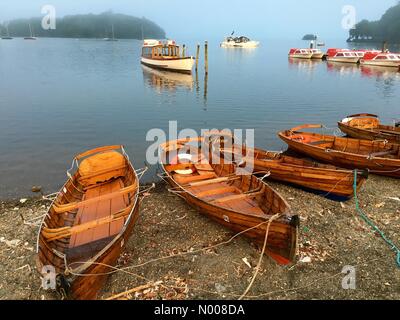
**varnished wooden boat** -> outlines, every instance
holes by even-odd
[[[288,130],[279,133],[279,137],[288,144],[290,148],[299,153],[304,154],[318,160],[341,167],[349,168],[368,169],[371,173],[400,178],[400,145],[377,140],[374,141],[349,138],[299,131],[306,128],[322,128],[322,125],[316,125],[308,124]]]
[[[293,215],[287,202],[274,190],[253,175],[241,175],[236,171],[237,167],[232,163],[221,162],[216,164],[209,160],[206,151],[208,147],[204,142],[204,138],[200,137],[167,142],[160,146],[160,162],[164,172],[164,177],[172,187],[171,191],[176,192],[186,200],[190,205],[217,222],[237,232],[248,231],[243,234],[263,246],[269,219],[280,212],[279,218],[271,221],[266,249],[266,253],[279,263],[285,265],[294,261],[297,249],[297,238],[299,219],[297,215]]]
[[[350,115],[338,123],[340,130],[349,136],[354,138],[370,140],[386,140],[393,143],[400,143],[400,127],[393,126],[387,125],[382,125],[377,115],[366,113],[362,113],[360,114]]]
[[[327,195],[334,195],[349,198],[353,196],[354,175],[353,171],[326,164],[321,163],[308,158],[303,158],[291,155],[286,152],[267,151],[262,149],[237,146],[233,151],[236,153],[241,150],[239,157],[242,157],[242,161],[246,161],[249,168],[253,169],[253,173],[259,173],[262,175],[268,174],[269,179],[291,184],[309,189],[323,192]],[[366,180],[368,176],[368,170],[358,170],[357,189],[359,190]],[[232,152],[232,149],[223,149],[227,152]]]
[[[52,204],[40,227],[37,248],[37,266],[40,273],[49,266],[54,269],[56,276],[56,289],[63,297],[73,299],[95,299],[107,278],[106,273],[114,270],[108,266],[114,266],[133,229],[139,213],[139,179],[122,146],[105,146],[85,152],[75,157],[72,164],[77,166],[74,174],[69,174],[69,179],[61,189]]]

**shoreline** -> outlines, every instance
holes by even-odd
[[[142,202],[140,217],[126,248],[119,260],[118,267],[130,272],[116,272],[109,279],[100,296],[106,298],[114,294],[153,282],[155,285],[129,296],[130,299],[235,299],[242,294],[253,274],[261,250],[244,237],[239,237],[224,245],[208,248],[230,239],[234,233],[199,214],[180,198],[169,193],[164,183],[160,182]],[[395,254],[380,237],[375,236],[370,228],[356,215],[354,199],[343,202],[332,201],[312,193],[274,182],[269,182],[291,205],[293,211],[301,216],[299,258],[296,264],[284,269],[265,256],[258,276],[247,298],[256,299],[400,299],[400,271],[395,262]],[[30,197],[22,204],[19,199],[0,201],[0,267],[3,273],[0,283],[0,299],[57,299],[54,294],[40,289],[40,277],[35,268],[35,246],[39,217],[46,213],[50,202]],[[399,196],[398,180],[371,175],[359,195],[362,208],[373,221],[398,245],[400,225],[400,202],[387,198]],[[346,264],[356,267],[356,290],[344,290],[341,285],[343,275],[341,271]]]

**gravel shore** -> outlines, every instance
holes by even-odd
[[[142,202],[140,218],[117,266],[122,269],[112,274],[100,297],[106,298],[120,292],[144,285],[142,289],[124,297],[130,299],[237,299],[247,287],[254,272],[261,250],[245,238],[237,237],[225,244],[219,244],[232,238],[233,233],[204,217],[178,197],[169,193],[163,183],[159,183]],[[400,299],[400,268],[396,265],[394,252],[359,216],[355,209],[354,199],[344,202],[334,201],[293,187],[276,183],[269,183],[288,200],[294,212],[301,216],[299,259],[296,264],[284,268],[277,265],[268,257],[264,258],[258,276],[247,297],[251,299]],[[28,198],[0,202],[0,266],[2,273],[0,280],[0,299],[57,299],[56,294],[42,290],[40,277],[35,268],[36,240],[40,219],[46,212],[50,203],[39,198]],[[371,176],[359,194],[360,203],[365,212],[396,245],[400,247],[400,188],[398,180],[375,176]],[[343,266],[354,266],[356,273],[356,289],[342,289]]]

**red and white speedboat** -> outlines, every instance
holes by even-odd
[[[330,48],[332,49],[328,49],[327,54],[327,58],[326,56],[327,61],[335,62],[350,63],[358,63],[360,59],[360,52],[354,51],[347,49],[340,49]]]
[[[361,66],[362,65],[371,65],[376,66],[391,67],[400,68],[400,53],[380,52],[373,51],[371,52],[366,52],[364,56],[360,61]]]
[[[289,57],[292,58],[298,58],[307,59],[311,59],[313,55],[313,51],[312,53],[311,49],[305,49],[291,48],[289,52]]]
[[[188,56],[182,57],[180,51],[180,47],[176,45],[175,41],[169,40],[166,43],[158,40],[148,39],[144,41],[142,49],[141,63],[147,66],[154,68],[170,71],[186,73],[191,74],[193,66],[195,61],[195,57]]]

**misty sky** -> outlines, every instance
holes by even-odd
[[[48,0],[0,0],[0,21],[24,17],[41,16],[41,7],[46,4],[54,5],[58,16],[82,13],[100,13],[110,9],[118,13],[123,13],[151,19],[165,29],[169,38],[190,38],[217,39],[225,36],[234,30],[239,34],[244,34],[252,38],[298,38],[307,33],[316,33],[322,38],[342,38],[347,36],[348,32],[342,28],[341,23],[343,18],[342,9],[344,5],[353,5],[356,9],[356,16],[357,22],[365,18],[371,20],[379,19],[386,10],[397,2],[396,0],[331,0],[327,1],[309,0],[280,0],[276,1],[268,0],[203,0],[197,1],[187,0]]]

